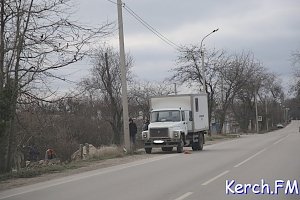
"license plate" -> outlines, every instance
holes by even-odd
[[[165,142],[162,140],[154,140],[153,143],[157,144],[161,144]]]

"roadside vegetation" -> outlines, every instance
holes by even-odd
[[[44,166],[32,168],[23,168],[18,171],[13,171],[8,173],[0,174],[0,181],[4,181],[9,179],[22,178],[31,178],[36,177],[41,175],[46,174],[61,172],[67,170],[79,168],[85,166],[85,163],[83,162],[75,162],[73,163],[57,165]]]
[[[125,154],[122,149],[119,148],[115,146],[110,146],[112,147],[102,147],[101,150],[93,154],[89,157],[85,159],[81,159],[75,160],[71,162],[60,162],[60,160],[59,159],[55,159],[48,162],[35,162],[29,163],[27,167],[22,168],[19,170],[14,170],[8,173],[0,174],[0,181],[4,181],[9,179],[22,178],[31,178],[39,176],[45,174],[57,173],[62,172],[69,170],[76,169],[83,167],[88,166],[93,163],[98,162],[104,160],[115,158],[120,158],[126,156],[130,156],[134,154],[132,153]]]
[[[214,134],[212,135],[207,135],[205,138],[206,141],[215,141],[224,140],[238,138],[240,137],[240,134]]]

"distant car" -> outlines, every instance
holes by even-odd
[[[281,124],[277,124],[277,128],[283,128],[285,127]]]

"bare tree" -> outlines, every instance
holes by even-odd
[[[0,154],[2,155],[0,159],[0,172],[6,172],[11,170],[12,160],[13,155],[16,149],[16,138],[14,129],[15,113],[17,106],[25,95],[31,98],[28,99],[43,99],[38,94],[37,88],[42,87],[42,83],[46,83],[47,77],[60,78],[54,71],[82,59],[88,52],[88,47],[96,38],[104,36],[111,32],[110,28],[110,24],[105,24],[96,29],[80,25],[80,24],[70,20],[72,7],[72,2],[68,0],[0,0],[0,6],[1,10],[0,15],[0,100]]]
[[[294,64],[299,63],[300,63],[300,50],[298,50],[293,53],[292,54]]]
[[[231,108],[235,116],[235,118],[239,123],[240,128],[244,132],[248,132],[249,122],[251,119],[251,127],[254,127],[255,121],[255,98],[257,98],[259,111],[259,113],[263,118],[262,126],[264,126],[267,130],[267,120],[269,121],[273,113],[272,102],[280,102],[283,94],[279,79],[275,74],[270,73],[262,66],[259,64],[248,79],[248,82],[245,84],[243,86],[237,94],[231,106]]]
[[[16,133],[19,150],[23,151],[25,158],[31,160],[28,151],[28,147],[33,146],[37,148],[39,153],[39,159],[43,159],[46,151],[48,147],[54,148],[58,158],[62,161],[71,160],[71,156],[78,148],[79,144],[83,144],[88,143],[98,147],[102,145],[110,145],[112,140],[111,128],[108,122],[101,119],[98,111],[105,106],[101,101],[95,99],[93,102],[88,98],[84,96],[78,96],[75,98],[74,96],[62,99],[53,103],[49,103],[41,101],[31,104],[23,104],[18,107]]]
[[[116,50],[111,47],[104,47],[99,49],[94,53],[93,64],[94,66],[89,77],[83,80],[81,84],[88,93],[92,94],[98,94],[101,102],[105,105],[101,110],[101,115],[103,119],[108,121],[112,127],[113,133],[113,142],[116,144],[121,144],[122,136],[122,118],[121,85],[121,74],[119,60],[119,55]],[[131,80],[130,69],[133,64],[133,60],[128,54],[126,57],[126,63],[127,77],[129,82]]]
[[[190,85],[196,84],[199,88],[200,92],[203,85],[203,75],[201,59],[200,47],[196,46],[192,46],[190,47],[185,47],[183,51],[181,51],[178,57],[177,62],[177,67],[173,69],[174,73],[170,79],[170,80],[174,81],[174,80],[180,83],[186,83]],[[206,91],[208,95],[209,113],[209,122],[211,122],[212,113],[216,106],[215,101],[215,94],[218,84],[220,80],[218,76],[217,69],[221,65],[220,61],[226,52],[222,51],[217,51],[207,51],[205,56],[206,82],[205,81],[206,87]]]
[[[147,118],[150,119],[149,113],[150,109],[150,98],[154,96],[159,96],[171,94],[173,91],[170,84],[166,82],[160,82],[162,83],[154,82],[140,82],[136,81],[130,86],[129,95],[129,111],[131,116],[137,116],[139,115],[138,111],[142,111],[143,115],[143,118]]]
[[[229,56],[222,60],[218,70],[219,77],[222,81],[220,83],[219,90],[218,105],[219,103],[218,117],[220,122],[220,126],[218,132],[221,133],[226,118],[227,112],[231,105],[232,105],[233,101],[237,95],[245,85],[251,84],[256,86],[261,83],[251,82],[255,79],[251,79],[256,73],[260,67],[260,63],[255,60],[252,54],[248,53],[241,53],[243,54]]]
[[[267,77],[270,76],[259,62],[255,60],[253,54],[249,53],[244,53],[232,55],[228,55],[223,51],[212,51],[205,56],[206,82],[206,87],[209,99],[209,121],[211,122],[212,117],[216,119],[219,123],[219,128],[218,132],[221,133],[226,118],[235,117],[239,122],[244,131],[247,127],[250,119],[253,119],[254,98],[258,90],[261,90],[261,93],[265,91],[273,92],[273,96],[275,96],[276,90],[275,84],[266,86]],[[192,46],[182,51],[178,58],[177,66],[174,70],[175,72],[171,78],[171,80],[176,80],[183,83],[193,84],[197,83],[200,89],[203,83],[201,58],[200,49],[196,46]],[[266,88],[264,91],[261,89]]]

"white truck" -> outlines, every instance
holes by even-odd
[[[183,152],[183,146],[190,146],[195,151],[203,149],[203,145],[205,142],[204,135],[209,130],[208,113],[208,108],[207,93],[202,93],[200,94],[192,94],[174,95],[154,97],[150,98],[150,107],[151,111],[150,116],[150,123],[147,130],[142,132],[142,138],[144,142],[144,146],[146,153],[151,153],[153,148],[162,148],[163,151],[172,151],[175,146],[178,153]]]

